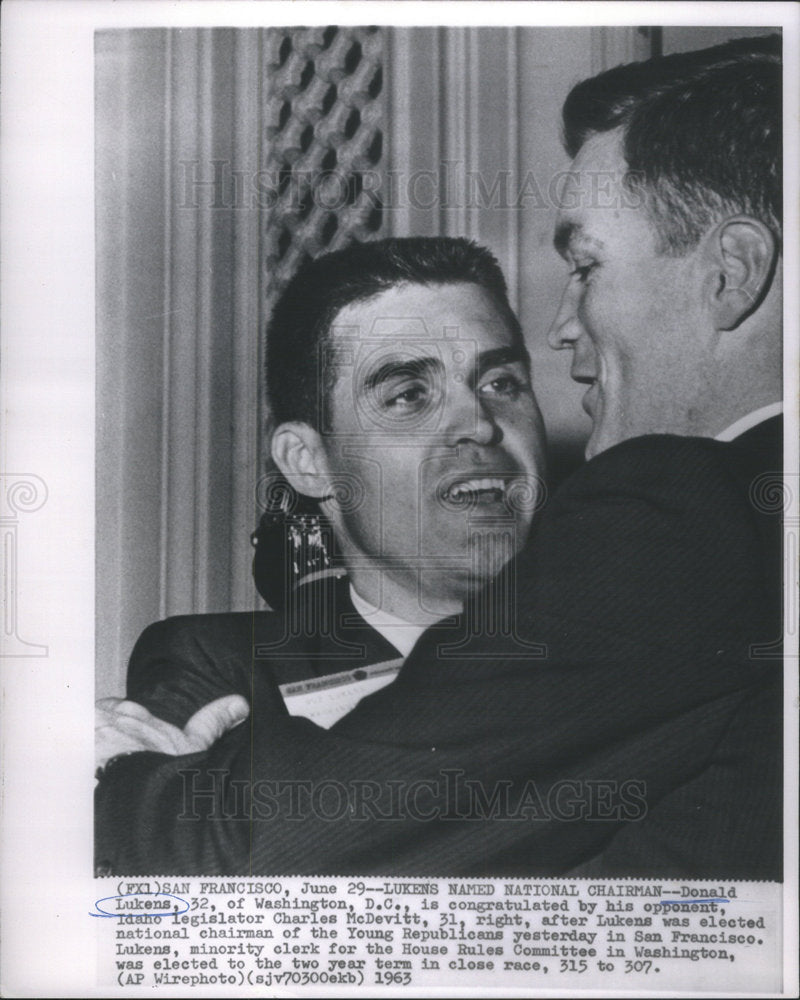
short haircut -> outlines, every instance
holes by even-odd
[[[268,398],[274,422],[301,421],[321,430],[322,408],[335,381],[336,366],[320,364],[336,316],[346,306],[369,299],[389,289],[403,285],[440,285],[472,282],[487,291],[508,323],[515,339],[525,349],[521,328],[508,300],[506,283],[496,257],[487,249],[465,238],[439,237],[409,237],[358,243],[306,262],[291,279],[277,301],[267,330],[266,381]]]
[[[781,40],[779,34],[736,40],[700,51],[674,54],[613,68],[578,84],[569,94],[563,108],[564,147],[572,158],[591,136],[622,127],[624,138],[623,150],[628,169],[624,184],[643,197],[661,241],[661,252],[678,256],[693,248],[710,226],[729,215],[741,213],[758,219],[770,228],[780,245],[782,208],[781,157]]]

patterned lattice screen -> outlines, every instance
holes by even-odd
[[[380,198],[380,172],[383,154],[383,33],[380,28],[332,27],[270,29],[267,33],[266,71],[266,127],[268,176],[276,179],[277,197],[265,217],[264,238],[267,307],[306,257],[341,247],[353,239],[366,240],[382,234],[383,214]]]

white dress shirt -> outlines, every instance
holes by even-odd
[[[779,401],[760,408],[747,414],[739,419],[715,436],[715,441],[730,442],[752,428],[765,421],[783,413],[783,404]]]
[[[428,626],[410,623],[377,608],[362,598],[355,590],[351,583],[350,590],[351,600],[356,610],[363,619],[398,650],[404,659],[408,656],[417,640]]]

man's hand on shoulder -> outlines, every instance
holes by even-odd
[[[176,756],[206,750],[228,731],[245,720],[249,714],[249,705],[241,695],[233,694],[216,699],[198,710],[181,729],[160,719],[136,702],[117,698],[107,698],[98,702],[96,708],[96,768],[102,769],[112,757],[142,751],[153,751]]]

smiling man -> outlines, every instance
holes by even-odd
[[[369,694],[393,683],[406,656],[427,625],[456,617],[468,596],[477,594],[522,547],[544,492],[544,428],[530,382],[529,358],[498,264],[487,250],[461,238],[388,239],[350,247],[306,263],[279,297],[268,331],[266,371],[274,423],[270,449],[277,467],[298,496],[317,505],[313,531],[330,524],[337,551],[326,554],[326,567],[289,594],[285,611],[193,616],[158,622],[143,633],[130,659],[126,701],[106,704],[100,717],[99,764],[124,752],[149,749],[178,753],[202,749],[250,712],[252,725],[231,735],[248,754],[253,729],[269,733],[287,712],[328,729]],[[192,797],[208,798],[230,745],[224,742],[196,772],[189,772],[181,794],[192,818]],[[106,840],[106,821],[98,824],[98,870],[119,867]],[[300,847],[306,871],[316,870],[314,840]],[[195,870],[188,856],[174,862],[183,871]],[[143,838],[143,864],[156,863]],[[229,852],[205,870],[233,863]],[[226,697],[221,713],[205,705]],[[145,811],[140,818],[146,827],[155,819]],[[244,756],[245,774],[255,762]]]
[[[626,496],[631,537],[619,537],[617,558],[634,565],[645,554],[652,561],[651,588],[675,557],[656,541],[675,527],[675,545],[685,546],[703,520],[719,539],[702,557],[685,548],[684,576],[698,579],[711,570],[713,594],[687,605],[678,595],[679,579],[659,596],[676,630],[692,636],[695,651],[716,632],[720,663],[730,657],[728,679],[737,672],[737,615],[746,615],[738,659],[747,683],[738,711],[728,716],[728,729],[683,784],[651,806],[646,822],[622,830],[599,855],[576,869],[580,873],[714,871],[778,874],[781,869],[781,624],[783,535],[781,516],[783,331],[781,43],[777,34],[615,68],[575,86],[563,108],[565,146],[572,157],[571,181],[556,223],[555,244],[571,271],[549,338],[552,348],[572,350],[571,378],[588,386],[582,403],[593,423],[585,455],[591,460],[572,485],[596,493],[596,517],[614,489]],[[726,587],[720,577],[735,571],[742,587],[728,609],[728,624],[712,610]],[[649,506],[653,518],[651,538],[636,546],[634,525]]]
[[[276,463],[299,493],[321,499],[321,509],[330,519],[356,598],[404,621],[427,624],[460,611],[468,591],[491,577],[523,545],[541,489],[544,466],[544,429],[530,383],[529,361],[519,325],[507,302],[502,275],[488,252],[459,239],[408,239],[358,245],[311,263],[297,275],[276,309],[269,340],[267,369],[277,428],[271,442]],[[298,384],[299,355],[314,367],[324,392],[314,400]],[[348,483],[349,503],[338,501],[336,482]],[[481,543],[496,528],[498,547]],[[332,302],[344,304],[331,316]]]
[[[299,270],[277,301],[268,332],[266,372],[275,429],[270,442],[274,462],[299,497],[316,506],[311,532],[329,536],[332,552],[325,552],[324,567],[280,600],[284,612],[183,617],[152,625],[138,641],[129,666],[126,703],[106,703],[98,761],[130,749],[159,748],[158,728],[149,742],[137,742],[149,723],[138,706],[144,706],[158,719],[183,728],[194,712],[215,698],[236,694],[250,702],[253,672],[267,673],[292,711],[329,727],[365,695],[394,680],[402,662],[426,626],[461,612],[465,599],[485,585],[522,546],[544,492],[544,428],[530,382],[529,359],[519,324],[509,305],[502,273],[490,252],[462,238],[388,239],[352,247],[312,260]],[[247,709],[241,702],[221,715],[219,734]],[[133,727],[128,740],[114,730],[122,724]]]
[[[573,183],[566,193],[556,226],[555,247],[571,267],[571,275],[550,334],[551,347],[573,350],[572,378],[589,386],[582,404],[594,421],[587,458],[627,438],[654,433],[709,437],[724,435],[741,419],[759,413],[757,423],[779,412],[782,393],[781,122],[780,39],[775,37],[737,41],[706,52],[675,55],[659,61],[620,67],[576,86],[564,105],[564,127]]]

